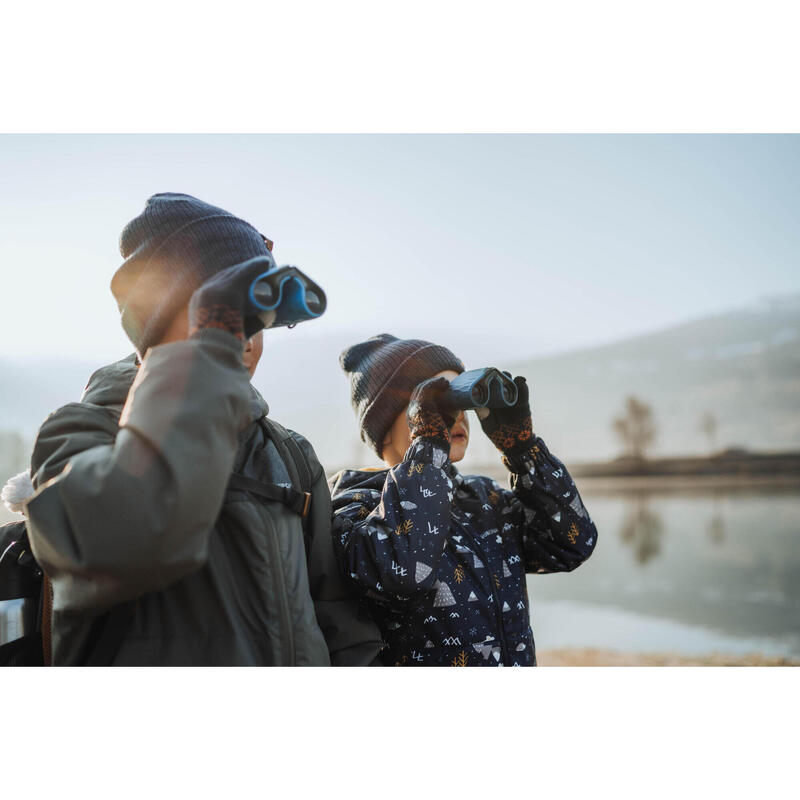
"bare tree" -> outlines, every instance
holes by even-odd
[[[711,412],[705,412],[701,418],[700,423],[700,429],[706,437],[708,441],[710,451],[713,452],[716,446],[716,436],[718,424],[716,416]]]
[[[620,537],[623,542],[632,547],[636,561],[640,564],[646,563],[661,552],[662,535],[664,530],[662,520],[659,514],[650,508],[648,496],[637,492],[620,529]]]
[[[656,437],[657,430],[654,420],[653,410],[649,405],[631,395],[626,400],[623,415],[614,419],[611,427],[622,443],[624,450],[624,454],[636,459],[644,459],[646,450],[651,446]]]

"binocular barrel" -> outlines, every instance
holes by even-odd
[[[295,267],[284,267],[266,272],[255,279],[250,286],[250,297],[256,316],[269,311],[276,311],[276,319],[270,323],[272,327],[294,325],[300,322],[318,317],[326,310],[327,302],[324,291],[306,275]]]
[[[517,402],[518,390],[510,375],[495,368],[480,368],[463,373],[453,380],[443,400],[454,409],[493,408],[500,408],[512,406]]]

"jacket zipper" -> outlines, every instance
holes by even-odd
[[[284,575],[281,566],[280,554],[277,539],[277,526],[270,509],[268,512],[273,530],[267,530],[266,534],[269,544],[273,566],[273,572],[276,584],[279,589],[279,601],[282,620],[287,642],[288,662],[284,659],[284,665],[294,666],[296,662],[294,635]]]
[[[494,583],[493,576],[491,576],[492,580],[491,587],[491,595],[497,612],[498,622],[501,644],[501,649],[504,665],[509,665],[510,663],[508,656],[508,647],[505,635],[502,609],[498,595],[498,591],[499,587]],[[479,543],[478,538],[469,531],[466,525],[462,524],[460,520],[456,520],[459,527],[468,534],[487,567],[489,569],[490,563]]]

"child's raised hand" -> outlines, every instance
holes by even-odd
[[[447,409],[442,407],[441,401],[449,386],[449,381],[442,377],[427,380],[418,385],[412,393],[407,411],[407,420],[412,441],[417,438],[423,438],[435,440],[439,444],[448,452],[450,447],[450,437],[449,430],[455,422],[455,415]]]
[[[480,423],[483,430],[496,447],[504,454],[514,454],[528,451],[533,443],[532,421],[529,400],[529,391],[525,377],[520,376],[513,378],[519,392],[515,406],[500,408],[486,408],[477,410]]]

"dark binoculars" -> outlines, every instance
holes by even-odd
[[[269,327],[293,326],[300,322],[318,317],[325,312],[327,304],[326,295],[319,285],[297,268],[292,266],[273,267],[254,279],[249,289],[249,298],[255,310],[255,316],[261,316],[262,312],[275,311],[276,317]]]
[[[450,382],[450,386],[443,398],[443,402],[455,409],[492,408],[502,408],[512,406],[517,402],[518,390],[509,373],[501,371],[495,368],[481,368],[462,373]]]

